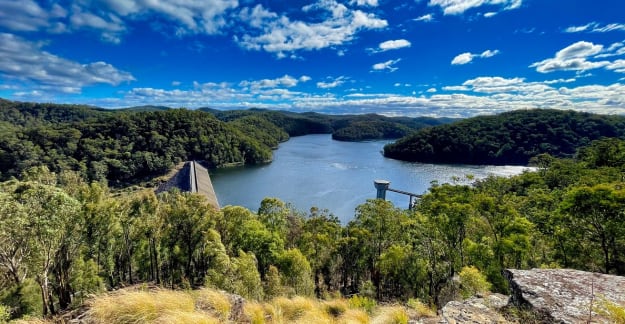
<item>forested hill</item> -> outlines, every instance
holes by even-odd
[[[401,137],[416,129],[449,121],[429,118],[392,118],[376,115],[333,116],[314,113],[298,113],[271,111],[258,109],[223,111],[207,109],[191,110],[152,106],[131,107],[126,109],[112,110],[82,105],[66,105],[16,102],[0,99],[0,180],[18,177],[26,170],[33,166],[45,165],[52,171],[72,170],[80,172],[85,178],[98,181],[107,179],[111,185],[121,186],[164,173],[179,162],[191,159],[206,161],[209,167],[249,164],[271,161],[272,150],[291,136],[324,133],[333,133],[335,138],[345,140],[359,140]]]
[[[502,165],[526,165],[532,157],[544,153],[559,157],[570,157],[580,147],[588,145],[591,141],[604,137],[623,137],[625,133],[625,117],[600,115],[570,111],[538,109],[513,111],[492,116],[480,116],[445,125],[424,129],[384,147],[384,156],[402,160],[435,163],[489,164]]]
[[[418,117],[414,118],[406,117],[390,117],[374,114],[352,115],[328,115],[311,112],[301,113],[256,109],[223,111],[206,108],[200,108],[200,110],[212,113],[220,120],[229,121],[235,120],[243,117],[254,116],[264,119],[280,127],[291,136],[297,136],[309,134],[332,134],[332,139],[344,141],[357,141],[381,139],[395,139],[403,137],[419,129],[451,122],[455,119],[444,118]]]
[[[257,125],[253,130],[264,134],[264,138],[256,139],[251,131],[243,126],[245,120],[238,123],[226,123],[205,112],[180,109],[146,112],[117,112],[64,105],[43,105],[2,101],[0,109],[0,179],[7,179],[13,176],[19,177],[24,171],[34,166],[46,165],[50,170],[59,173],[65,170],[77,171],[85,178],[96,181],[107,180],[113,185],[125,185],[166,172],[179,162],[187,160],[204,160],[210,166],[215,167],[233,164],[254,164],[271,160],[272,154],[271,149],[286,135],[271,124],[265,129]]]

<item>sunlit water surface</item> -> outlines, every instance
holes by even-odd
[[[517,166],[440,165],[405,162],[386,158],[381,155],[382,148],[389,141],[349,142],[332,141],[331,135],[308,135],[293,138],[282,144],[274,153],[274,159],[272,163],[260,166],[216,170],[211,172],[211,178],[221,206],[232,205],[244,206],[253,211],[257,210],[264,197],[276,197],[295,206],[298,210],[307,211],[313,206],[328,210],[335,215],[345,224],[353,218],[355,208],[370,198],[375,198],[376,192],[372,182],[376,179],[390,180],[392,188],[419,194],[426,192],[433,180],[440,183],[451,182],[454,177],[466,178],[465,175],[472,175],[477,179],[483,178],[491,174],[505,176],[517,174],[528,168]],[[409,197],[388,191],[387,198],[400,208],[407,208]]]

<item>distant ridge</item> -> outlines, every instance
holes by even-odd
[[[117,109],[117,111],[140,112],[145,112],[160,111],[164,111],[172,109],[172,108],[165,106],[143,105],[145,106],[136,106],[124,108]]]

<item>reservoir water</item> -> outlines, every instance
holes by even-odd
[[[440,183],[451,182],[453,177],[464,177],[470,173],[477,179],[484,178],[490,174],[506,176],[520,173],[527,168],[518,166],[491,166],[441,165],[405,162],[384,158],[381,153],[383,146],[389,141],[349,142],[332,141],[331,135],[308,135],[289,139],[274,151],[274,161],[269,164],[258,166],[213,170],[211,176],[214,188],[221,206],[232,205],[243,206],[253,211],[257,210],[264,197],[275,197],[292,204],[299,210],[307,212],[313,206],[328,210],[335,215],[345,224],[353,218],[355,207],[376,196],[373,180],[380,179],[391,181],[391,188],[419,194],[426,192],[433,180]],[[409,197],[388,191],[386,198],[402,209],[408,208]]]

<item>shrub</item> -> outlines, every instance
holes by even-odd
[[[461,287],[461,294],[464,299],[468,298],[476,294],[488,292],[491,288],[491,284],[487,280],[485,276],[476,268],[472,266],[463,267],[459,274],[460,281]]]
[[[436,316],[436,312],[430,308],[425,304],[418,299],[412,298],[407,301],[407,306],[414,310],[418,314],[415,316],[420,317],[432,317]]]
[[[4,305],[0,304],[0,323],[3,323],[8,321],[10,317],[10,311],[9,307]]]
[[[349,305],[353,308],[360,308],[364,310],[368,313],[371,314],[376,306],[376,302],[375,300],[368,297],[355,295],[348,300]]]

